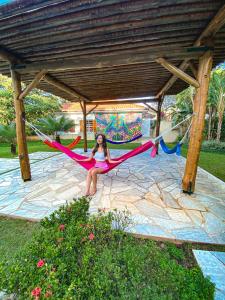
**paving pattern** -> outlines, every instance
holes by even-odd
[[[205,277],[209,277],[211,282],[215,284],[216,291],[215,296],[215,300],[225,300],[225,252],[206,251],[200,250],[193,250],[194,255]]]
[[[196,188],[196,193],[190,196],[181,192],[181,180],[185,163],[184,158],[162,153],[153,160],[147,152],[126,161],[110,172],[99,177],[97,194],[92,198],[90,208],[91,213],[97,212],[99,208],[106,208],[106,210],[127,208],[132,213],[133,225],[126,230],[134,233],[171,239],[209,243],[225,244],[225,183],[200,168],[198,172]],[[31,154],[30,158],[37,161],[31,164],[32,176],[32,181],[25,183],[21,181],[19,168],[0,175],[0,214],[34,220],[38,220],[50,214],[61,205],[83,195],[85,190],[86,171],[63,153],[48,157],[43,151]],[[111,150],[111,156],[116,157],[126,152],[121,150]],[[82,149],[76,149],[76,152],[82,153]]]

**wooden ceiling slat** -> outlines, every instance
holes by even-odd
[[[152,1],[146,0],[108,0],[104,1],[92,0],[54,0],[41,1],[17,0],[17,4],[8,5],[0,9],[0,46],[4,47],[20,58],[22,62],[31,62],[37,65],[45,63],[68,61],[75,62],[79,65],[83,60],[87,62],[87,68],[96,57],[104,59],[116,57],[125,59],[125,64],[113,66],[109,64],[102,68],[85,69],[67,70],[51,70],[49,74],[69,87],[91,100],[126,98],[145,96],[154,96],[170,78],[171,74],[153,61],[135,59],[135,64],[129,64],[134,57],[139,55],[151,57],[155,53],[161,54],[176,66],[180,65],[184,56],[178,49],[187,46],[192,46],[224,3],[224,0],[163,0],[156,0]],[[215,35],[214,66],[225,58],[225,25]],[[73,96],[41,80],[39,85],[42,89],[72,101],[77,100]],[[188,85],[178,79],[169,89],[168,93],[175,93],[180,91]],[[0,72],[7,75],[11,73],[7,62],[0,60]],[[34,78],[34,73],[22,73],[22,79],[29,84]],[[191,54],[188,58],[193,57],[193,63],[197,65],[197,54]],[[186,71],[189,75],[193,76],[189,67]]]

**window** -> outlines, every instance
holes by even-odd
[[[96,120],[87,120],[86,122],[87,132],[91,132],[92,134],[92,132],[96,133]],[[80,120],[80,131],[83,132],[83,120]]]

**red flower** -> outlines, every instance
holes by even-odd
[[[89,238],[89,240],[93,240],[95,236],[94,235],[93,233],[90,233]]]
[[[40,268],[44,266],[45,262],[44,260],[39,260],[37,264],[37,267]]]
[[[62,223],[60,226],[59,224],[59,229],[60,231],[64,231],[65,227],[64,223],[63,225]]]
[[[36,287],[36,288],[32,290],[31,295],[37,298],[39,298],[39,297],[41,293],[41,288],[40,287]]]

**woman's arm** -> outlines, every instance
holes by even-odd
[[[107,158],[109,163],[115,163],[122,162],[122,160],[112,160],[110,156],[110,152],[108,148],[107,150]]]
[[[91,161],[93,158],[93,152],[91,152],[90,156],[88,158],[84,159],[80,159],[72,158],[76,161],[85,162]]]

